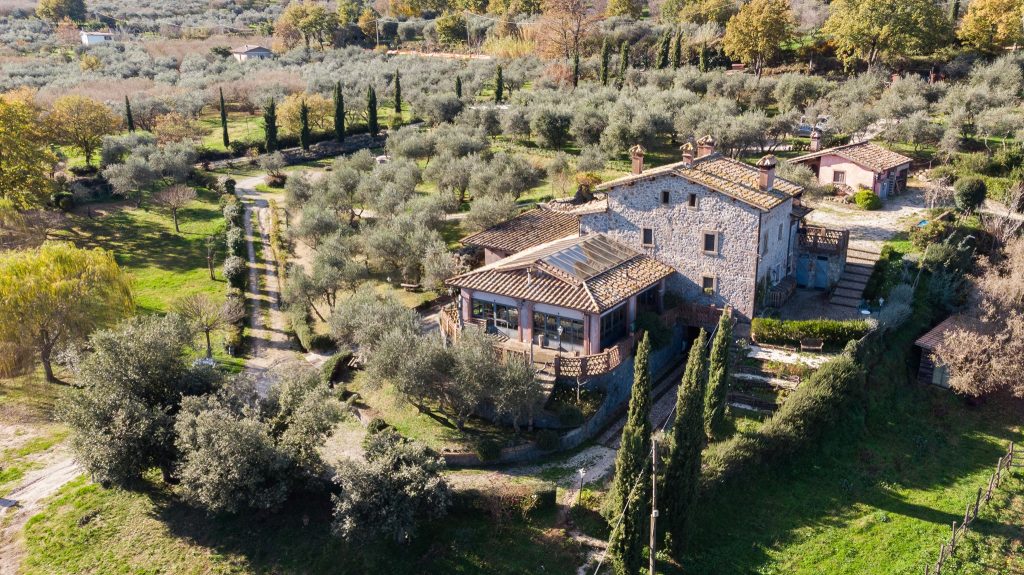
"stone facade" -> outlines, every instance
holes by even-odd
[[[603,233],[673,267],[678,273],[667,279],[667,289],[694,303],[733,306],[739,316],[746,319],[753,318],[758,282],[765,279],[778,281],[787,275],[791,262],[792,246],[796,223],[791,217],[793,200],[789,198],[768,212],[670,173],[620,186],[608,191],[608,210],[602,213],[581,215],[581,234]],[[704,252],[705,233],[714,234],[717,240],[716,250]],[[705,278],[714,278],[713,294],[706,294],[703,287]],[[644,228],[651,230],[651,245],[644,244]],[[695,195],[695,205],[691,206],[691,194]],[[762,252],[761,244],[766,236],[767,242]]]

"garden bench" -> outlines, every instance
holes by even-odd
[[[800,347],[801,351],[812,351],[821,352],[823,349],[823,345],[824,343],[822,339],[810,338],[805,338],[800,340]]]
[[[409,292],[419,291],[421,288],[421,284],[413,284],[401,283],[400,287]]]

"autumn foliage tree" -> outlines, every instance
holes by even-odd
[[[869,68],[883,61],[893,60],[926,53],[939,45],[949,34],[950,24],[939,5],[931,0],[903,0],[896,2],[889,0],[835,0],[830,6],[830,15],[821,30],[835,46],[840,57],[848,64],[859,61],[865,63]]]
[[[85,337],[94,330],[126,315],[133,307],[130,280],[117,265],[112,253],[98,249],[80,249],[68,243],[52,242],[31,250],[17,250],[0,253],[0,349],[0,372],[7,373],[15,372],[29,364],[25,358],[36,352],[41,361],[48,381],[57,381],[52,368],[53,353],[65,345]]]
[[[989,53],[998,53],[1005,47],[1024,43],[1024,29],[1021,24],[1024,17],[1024,3],[1020,0],[971,0],[958,30],[958,37],[965,43],[981,51]]]
[[[121,127],[122,119],[102,103],[86,96],[72,94],[64,96],[54,102],[52,110],[47,118],[48,126],[57,142],[78,148],[85,157],[86,166],[91,166],[91,161],[95,151],[100,148],[103,136],[115,133]]]
[[[550,57],[560,57],[568,60],[580,52],[582,44],[591,31],[598,19],[593,6],[589,0],[545,0],[542,5],[542,17],[537,28],[541,37],[540,47],[543,54]]]
[[[782,44],[792,36],[795,21],[787,0],[753,0],[742,6],[737,14],[730,19],[725,28],[724,49],[730,57],[752,65],[756,74],[760,75],[765,64],[779,54]]]
[[[46,131],[40,126],[38,113],[28,101],[15,95],[0,96],[0,198],[9,199],[18,210],[44,205],[48,198],[53,185],[48,175],[57,159],[49,150]]]
[[[81,22],[85,20],[86,16],[86,8],[84,0],[40,0],[36,9],[36,14],[40,19],[55,23],[62,21],[66,18],[76,22]]]

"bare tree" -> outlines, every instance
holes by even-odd
[[[177,302],[175,308],[193,327],[196,331],[204,333],[206,344],[206,358],[212,358],[211,333],[223,329],[239,321],[246,316],[243,304],[238,299],[230,298],[219,304],[203,293],[196,293],[184,297]]]
[[[549,55],[555,57],[562,57],[568,60],[579,54],[582,41],[599,18],[590,0],[546,0],[543,4],[543,15],[537,28],[542,38],[542,45],[545,52]]]
[[[178,220],[178,210],[184,207],[196,199],[197,195],[195,190],[188,186],[181,184],[176,184],[164,189],[156,194],[155,198],[155,202],[159,205],[167,209],[171,212],[176,232],[180,232]]]
[[[953,200],[954,192],[948,177],[941,177],[930,181],[926,184],[925,191],[925,199],[929,208],[933,208],[943,206],[949,206],[953,205]]]

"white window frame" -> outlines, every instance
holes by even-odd
[[[833,179],[832,184],[846,184],[846,172],[843,170],[833,170]]]

